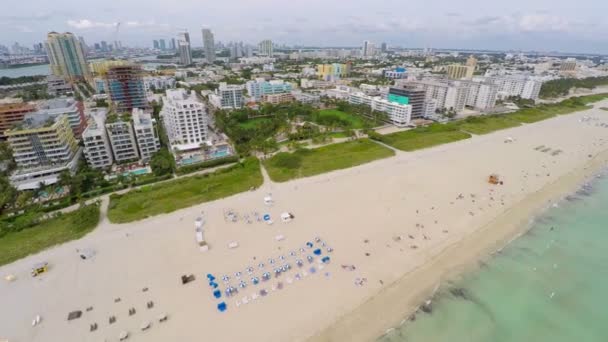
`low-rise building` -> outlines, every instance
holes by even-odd
[[[275,80],[267,81],[263,78],[259,78],[253,81],[248,81],[245,86],[247,90],[249,96],[253,97],[257,101],[261,100],[264,95],[270,95],[288,93],[293,89],[290,83],[287,83],[281,80]]]
[[[145,163],[149,162],[153,154],[160,150],[161,145],[155,120],[152,117],[149,113],[145,113],[142,109],[134,109],[132,113],[133,127],[141,160]]]
[[[144,83],[144,87],[146,91],[156,90],[160,90],[173,89],[176,85],[176,81],[174,77],[166,76],[148,76],[143,78]]]
[[[47,91],[49,95],[55,96],[68,95],[73,93],[72,85],[63,78],[58,76],[53,75],[49,75],[46,79],[47,83]]]
[[[412,106],[407,104],[402,104],[384,99],[378,96],[377,97],[369,96],[360,92],[351,93],[349,97],[349,103],[354,104],[371,106],[372,111],[378,111],[386,113],[390,122],[397,127],[405,127],[411,123]]]
[[[267,103],[274,104],[278,104],[292,102],[295,100],[294,96],[290,93],[282,93],[278,94],[271,94],[263,95],[262,98],[262,102]]]

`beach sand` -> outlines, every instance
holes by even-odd
[[[129,331],[132,341],[303,341],[372,341],[412,311],[430,295],[439,282],[475,263],[477,259],[503,245],[525,228],[532,215],[574,188],[608,161],[608,127],[600,127],[599,123],[608,123],[608,113],[597,108],[608,105],[605,101],[596,104],[594,109],[412,153],[399,152],[396,156],[357,167],[281,184],[266,182],[260,189],[126,225],[112,225],[105,219],[95,231],[82,239],[59,246],[0,268],[0,277],[13,273],[18,279],[13,282],[0,281],[0,337],[15,341],[117,341],[120,331]],[[231,275],[273,258],[278,262],[281,255],[292,261],[289,251],[298,249],[318,235],[333,249],[331,263],[321,271],[288,285],[287,278],[295,278],[296,268],[280,278],[286,287],[238,308],[235,301],[263,287],[270,289],[271,284],[250,285],[235,298],[225,299],[229,309],[221,314],[205,278],[206,273]],[[226,222],[224,214],[229,208],[241,214],[256,212],[272,215],[275,224]],[[205,218],[205,237],[212,248],[207,252],[199,251],[195,241],[194,220],[203,213]],[[47,260],[52,267],[48,273],[35,279],[29,276],[31,264]],[[80,260],[76,249],[93,248],[98,252],[91,260]],[[491,185],[486,181],[491,173],[499,174],[505,185]],[[82,318],[68,322],[67,315],[72,310],[83,310]],[[182,274],[194,274],[197,280],[182,286],[180,279]],[[279,217],[285,210],[295,215],[293,222],[283,223]],[[265,207],[263,197],[271,192],[276,204]],[[142,332],[139,327],[149,320],[153,324],[149,330]],[[43,321],[34,328],[30,324],[37,314]],[[157,316],[167,312],[169,319],[158,324]],[[238,240],[239,248],[227,249],[227,243]],[[98,323],[97,331],[88,332],[91,323]],[[366,278],[362,286],[354,285],[357,278]],[[340,265],[355,265],[355,270],[344,270]],[[116,324],[108,324],[108,316],[116,316]],[[542,145],[552,150],[545,152],[534,149]],[[138,312],[129,317],[128,309],[134,307]],[[154,308],[146,309],[147,301],[154,301]],[[274,239],[278,234],[286,236],[282,242]],[[585,116],[596,119],[581,122]],[[507,136],[515,140],[505,144]]]

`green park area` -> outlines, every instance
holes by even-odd
[[[279,153],[264,162],[266,168],[271,179],[277,182],[284,182],[292,179],[306,177],[355,166],[367,163],[372,161],[389,157],[394,156],[394,151],[373,142],[368,139],[362,139],[353,141],[329,145],[314,149],[300,149],[292,153],[284,152]]]
[[[364,128],[366,120],[360,116],[349,114],[340,110],[336,109],[325,109],[317,112],[312,115],[312,121],[321,125],[331,127],[337,127],[353,129],[360,129]]]
[[[259,161],[255,158],[248,158],[243,162],[227,168],[218,170],[212,173],[187,177],[154,185],[147,186],[134,190],[122,195],[113,194],[110,198],[108,217],[112,223],[125,223],[139,220],[160,214],[167,213],[198,204],[226,197],[258,187],[264,182],[260,170]]]
[[[13,219],[5,218],[0,221],[0,266],[7,264],[56,245],[80,238],[93,230],[99,222],[100,216],[99,205],[91,204],[80,208],[72,212],[64,214],[58,214],[52,218],[44,219],[43,214],[34,212],[24,214]]]

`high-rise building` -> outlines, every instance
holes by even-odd
[[[11,181],[18,190],[37,189],[40,183],[53,184],[57,182],[59,174],[65,170],[75,171],[80,154],[80,150],[69,123],[67,115],[51,116],[27,114],[22,123],[5,132],[9,143],[13,151],[13,156],[18,168],[16,172],[10,177]]]
[[[316,74],[319,79],[327,81],[334,81],[348,76],[350,72],[351,66],[350,62],[343,64],[338,63],[328,64],[321,64],[317,65],[317,72]]]
[[[176,41],[175,38],[172,38],[170,42],[170,49],[173,51],[175,51],[177,47],[176,45]]]
[[[375,53],[375,45],[371,42],[366,40],[366,41],[363,42],[362,53],[363,57],[370,57],[374,55]]]
[[[164,51],[165,49],[166,51],[166,44],[165,39],[160,39],[159,41],[159,45],[160,49]]]
[[[157,40],[153,40],[153,48],[157,50],[160,48],[159,43],[159,41]]]
[[[447,70],[447,74],[450,79],[464,79],[462,78],[470,79],[472,78],[474,71],[474,67],[466,65],[456,64],[451,64],[453,65],[448,65],[446,69]]]
[[[106,86],[113,109],[119,113],[131,113],[134,108],[148,108],[147,100],[143,81],[141,65],[123,65],[121,66],[114,66],[109,68],[105,76]]]
[[[142,109],[134,108],[132,113],[133,127],[138,148],[141,159],[146,164],[151,158],[153,154],[160,150],[160,141],[155,121],[149,113],[145,113]]]
[[[260,55],[264,55],[270,57],[274,56],[273,55],[273,44],[271,40],[264,40],[259,43],[258,49]]]
[[[226,109],[237,109],[242,107],[244,102],[243,93],[245,86],[243,85],[230,85],[222,81],[216,91],[217,92],[209,97],[211,103],[216,107]]]
[[[130,120],[113,114],[107,118],[105,124],[106,130],[112,149],[114,160],[118,163],[134,161],[139,159],[139,154],[135,137]]]
[[[163,107],[161,113],[163,121],[172,150],[185,150],[197,148],[208,139],[208,134],[207,128],[208,120],[206,109],[204,104],[198,98],[194,92],[189,93],[184,89],[180,88],[178,89],[171,89],[166,91],[166,96],[163,97]]]
[[[22,122],[27,113],[31,113],[36,111],[36,107],[28,103],[25,103],[20,99],[16,100],[9,100],[11,101],[4,100],[0,101],[0,140],[6,140],[5,131]]]
[[[82,138],[84,146],[84,155],[88,163],[92,168],[99,169],[103,169],[110,168],[113,163],[113,159],[111,147],[106,131],[105,124],[107,111],[104,109],[90,113],[88,125],[82,135]]]
[[[388,46],[386,42],[382,42],[381,45],[381,51],[382,53],[386,53],[388,50]]]
[[[181,65],[185,65],[185,66],[193,64],[190,43],[184,40],[179,40],[178,42],[179,60]]]
[[[202,32],[204,49],[205,53],[205,56],[208,63],[212,63],[216,60],[215,52],[214,35],[210,29],[203,29]]]
[[[90,79],[90,75],[85,55],[81,43],[73,34],[68,32],[63,34],[55,32],[49,32],[46,44],[46,48],[50,63],[52,75],[63,77],[71,81]]]
[[[408,104],[412,106],[411,118],[416,119],[423,118],[425,114],[424,108],[426,99],[426,93],[424,89],[413,86],[397,86],[389,88],[388,99],[391,102],[396,102],[402,104]]]
[[[101,41],[101,51],[104,52],[108,52],[109,50],[108,45],[106,41]]]

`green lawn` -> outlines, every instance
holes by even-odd
[[[469,117],[463,120],[459,121],[455,123],[459,128],[460,130],[474,134],[485,134],[493,132],[499,130],[518,126],[521,124],[518,122],[513,120],[505,115],[490,115],[488,116],[479,116]]]
[[[267,171],[272,180],[278,182],[284,182],[292,179],[311,176],[335,170],[347,168],[363,164],[379,159],[390,157],[394,155],[394,151],[375,143],[368,139],[361,139],[359,140],[330,145],[310,150],[302,149],[292,153],[281,152],[264,162]]]
[[[43,221],[31,227],[15,232],[8,232],[0,238],[0,266],[7,264],[56,245],[80,238],[90,232],[97,226],[100,216],[98,205],[92,204],[81,208],[73,212],[61,215],[57,217]]]
[[[258,187],[264,182],[260,171],[259,162],[256,158],[248,158],[242,163],[207,174],[183,178],[134,190],[122,195],[111,195],[108,216],[111,222],[118,223],[132,222],[163,213],[168,213],[204,202],[215,200],[249,190],[253,187]]]
[[[512,120],[525,123],[531,123],[536,122],[554,117],[554,116],[568,114],[589,109],[588,105],[608,98],[608,94],[597,94],[595,95],[591,95],[571,98],[555,104],[550,104],[540,105],[536,107],[523,109],[511,114],[507,114]]]
[[[342,127],[354,129],[359,129],[363,128],[365,123],[364,119],[358,116],[346,113],[342,111],[335,109],[325,109],[319,111],[318,116],[313,120],[317,123],[323,125],[328,125],[329,122],[342,122]]]
[[[425,127],[421,127],[406,131],[399,132],[381,136],[381,141],[400,150],[407,151],[412,151],[461,140],[471,138],[470,134],[459,131],[458,125],[452,124],[433,124]]]
[[[271,121],[271,118],[262,117],[260,118],[256,118],[248,119],[247,121],[239,123],[238,126],[244,129],[252,129],[256,127],[262,123],[263,122],[267,122]]]

